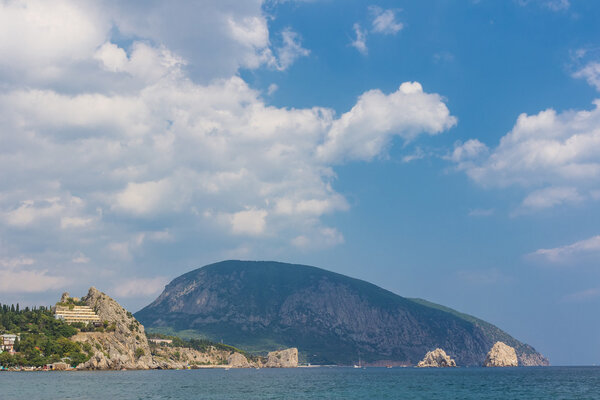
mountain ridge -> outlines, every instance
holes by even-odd
[[[547,360],[530,346],[520,342],[493,325],[477,318],[424,300],[406,298],[368,282],[312,266],[265,261],[228,260],[198,268],[172,280],[157,299],[134,315],[152,331],[166,331],[206,337],[212,340],[222,340],[250,351],[267,351],[278,347],[297,346],[307,362],[326,364],[352,364],[359,358],[370,364],[414,365],[430,350],[440,346],[455,358],[459,365],[481,365],[488,350],[498,338],[503,338],[515,344],[523,365],[548,365]]]

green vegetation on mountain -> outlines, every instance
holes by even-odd
[[[203,352],[208,352],[212,346],[213,347],[218,350],[237,352],[247,355],[244,351],[229,345],[215,342],[205,339],[199,339],[195,338],[187,339],[176,336],[157,333],[146,333],[147,339],[165,339],[173,341],[167,344],[161,344],[161,346],[173,347],[188,348]]]
[[[541,365],[548,362],[530,346],[523,344],[489,323],[430,302],[404,298],[367,282],[314,267],[273,262],[225,261],[197,269],[174,279],[157,299],[134,315],[151,331],[225,342],[249,351],[262,353],[279,348],[297,346],[304,361],[323,364],[352,364],[360,360],[371,363],[416,364],[428,351],[441,347],[461,365],[481,365],[493,343],[501,339],[517,348],[523,365]]]
[[[73,366],[86,361],[91,357],[92,349],[69,339],[78,332],[76,328],[60,320],[55,319],[51,311],[45,307],[21,309],[17,306],[0,305],[0,334],[17,334],[21,337],[15,344],[16,354],[12,355],[7,352],[0,353],[0,365],[7,367],[18,365],[23,366],[33,366],[37,367],[64,359]]]

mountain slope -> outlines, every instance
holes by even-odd
[[[306,361],[313,363],[350,364],[360,359],[370,363],[415,364],[430,350],[441,347],[460,365],[481,365],[487,352],[499,336],[511,339],[524,365],[548,363],[531,347],[519,342],[491,324],[426,301],[407,299],[369,283],[314,267],[273,262],[225,261],[197,269],[174,279],[154,302],[134,315],[150,330],[206,337],[252,351],[265,351],[280,347],[298,346]]]

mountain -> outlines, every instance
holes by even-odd
[[[548,365],[548,361],[532,347],[517,340],[493,325],[476,318],[424,300],[405,298],[367,282],[314,267],[275,262],[223,261],[194,270],[173,280],[156,300],[134,315],[151,331],[206,338],[225,342],[248,351],[263,352],[284,347],[298,347],[304,361],[316,364],[352,364],[360,360],[373,365],[392,364],[414,365],[433,349],[442,348],[460,365],[482,365],[488,351],[496,341],[501,341],[515,348],[521,365]]]

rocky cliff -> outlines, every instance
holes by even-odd
[[[222,340],[241,349],[266,352],[283,347],[299,347],[303,360],[315,364],[335,364],[350,365],[356,363],[360,357],[365,364],[401,364],[416,365],[429,349],[442,348],[452,354],[458,365],[482,365],[488,350],[497,340],[508,342],[532,363],[547,364],[547,360],[530,346],[520,342],[489,323],[438,305],[421,300],[404,298],[369,283],[313,267],[272,262],[226,261],[194,270],[173,280],[156,300],[134,315],[148,328],[158,332],[192,331],[214,340]]]
[[[144,369],[157,368],[157,364],[153,360],[143,326],[128,312],[114,300],[91,286],[87,295],[80,300],[92,307],[102,322],[106,321],[107,328],[105,332],[81,332],[74,336],[72,340],[90,345],[94,353],[90,360],[78,366],[78,369],[104,370],[109,369]]]
[[[484,362],[484,367],[514,367],[518,366],[518,361],[515,349],[509,346],[502,342],[496,342],[488,353]]]
[[[93,354],[87,362],[80,364],[77,368],[81,370],[159,369],[181,369],[191,367],[222,367],[241,368],[266,367],[296,367],[298,363],[298,352],[296,348],[269,353],[268,358],[254,356],[254,360],[250,360],[236,349],[226,349],[209,346],[203,351],[196,350],[191,348],[149,344],[144,327],[135,317],[107,295],[92,287],[87,295],[80,300],[92,308],[100,318],[103,326],[101,332],[80,332],[71,338],[74,341],[89,345]]]
[[[427,353],[423,360],[418,363],[417,367],[424,368],[435,368],[452,367],[456,367],[455,361],[448,356],[444,350],[438,348],[434,350]]]

